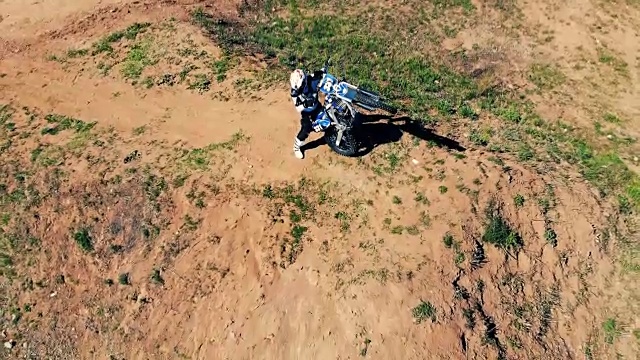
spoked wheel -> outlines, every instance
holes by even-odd
[[[348,157],[353,157],[359,153],[361,148],[360,143],[354,133],[353,129],[348,130],[343,132],[339,143],[337,145],[338,136],[339,132],[335,127],[331,127],[324,132],[324,138],[328,146],[334,151],[340,155]]]

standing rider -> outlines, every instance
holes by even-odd
[[[296,69],[291,73],[290,77],[291,97],[295,107],[301,117],[300,122],[301,128],[294,141],[294,155],[299,159],[303,159],[304,155],[301,149],[301,147],[313,129],[313,122],[321,110],[321,106],[318,99],[318,85],[324,73],[324,69],[316,71],[312,74],[306,74],[302,69]]]

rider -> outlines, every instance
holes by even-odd
[[[313,122],[315,118],[321,110],[318,98],[318,84],[322,78],[325,69],[316,71],[312,74],[306,74],[302,69],[295,69],[290,76],[291,97],[297,111],[299,112],[301,117],[300,122],[301,128],[294,141],[294,155],[299,159],[303,159],[304,155],[301,149],[301,147],[313,129]]]

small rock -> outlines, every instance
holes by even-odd
[[[610,134],[608,135],[607,136],[608,139],[612,139],[614,137]]]
[[[414,165],[418,165],[419,162],[417,161],[419,160],[413,159],[412,162]]]
[[[55,297],[57,294],[57,292],[52,292],[50,295],[50,297]]]
[[[15,343],[13,340],[9,340],[11,341],[8,341],[4,343],[4,347],[8,349],[12,349]]]
[[[639,160],[639,159],[637,156],[633,158],[634,163],[635,162],[638,162]]]

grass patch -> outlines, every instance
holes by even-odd
[[[453,235],[450,234],[450,233],[446,233],[443,238],[443,242],[446,248],[451,248],[454,246],[455,242]]]
[[[196,74],[190,82],[189,81],[188,89],[192,90],[196,90],[200,93],[202,93],[206,92],[210,90],[211,82],[210,78],[205,74]]]
[[[430,206],[430,201],[423,192],[418,192],[414,198],[414,199],[416,202],[424,204],[428,206],[429,204]]]
[[[544,233],[545,241],[554,247],[556,247],[558,243],[556,231],[551,228],[546,228]]]
[[[504,250],[504,251],[508,253],[512,251],[517,253],[523,245],[523,240],[517,231],[511,228],[511,227],[503,217],[497,205],[492,201],[487,208],[485,212],[486,217],[486,221],[484,233],[482,236],[482,240]]]
[[[303,236],[308,229],[308,228],[297,224],[295,225],[294,225],[291,231],[291,236],[293,237],[294,241],[299,243],[302,239]]]
[[[112,44],[116,43],[123,39],[133,40],[141,33],[145,32],[147,28],[152,25],[149,23],[134,23],[126,28],[126,29],[109,34],[93,44],[92,54],[96,55],[103,52],[112,53],[114,49],[113,50]]]
[[[185,163],[191,168],[204,170],[208,168],[211,158],[216,151],[223,150],[233,150],[240,142],[249,139],[241,132],[239,132],[234,134],[230,140],[219,143],[213,143],[203,148],[197,148],[187,152],[185,154],[182,158]]]
[[[10,106],[5,104],[6,105],[0,105],[0,125],[4,125],[13,117],[14,111]]]
[[[615,71],[621,75],[627,77],[629,76],[629,71],[628,64],[622,59],[618,57],[609,50],[605,48],[600,48],[598,51],[598,59],[600,63],[605,64],[611,67]]]
[[[76,243],[82,250],[86,252],[90,252],[94,250],[93,244],[93,240],[87,228],[83,228],[78,231],[74,233],[73,237]]]
[[[121,273],[120,275],[119,273],[118,280],[119,284],[124,285],[131,285],[131,282],[129,273]]]
[[[613,344],[616,339],[621,335],[622,331],[619,323],[615,320],[617,319],[609,318],[603,322],[602,326],[606,343]]]
[[[156,269],[154,269],[151,274],[150,277],[151,282],[156,284],[163,285],[164,285],[165,282],[163,278],[161,277],[160,270]]]
[[[215,77],[217,82],[221,82],[225,80],[227,76],[227,72],[232,68],[231,57],[226,55],[220,59],[212,62],[210,67]]]
[[[490,129],[486,129],[478,130],[474,129],[470,132],[469,139],[473,144],[481,146],[487,146],[489,143],[493,135],[493,131]]]
[[[141,135],[145,133],[147,129],[147,127],[146,125],[142,125],[142,126],[134,128],[132,132],[134,136],[137,136]]]
[[[340,227],[342,232],[347,232],[350,228],[350,218],[348,214],[342,211],[341,211],[334,213],[334,217],[340,221]]]
[[[152,201],[157,200],[160,195],[167,189],[167,185],[165,179],[161,177],[154,174],[147,174],[143,182],[143,188],[148,199]]]
[[[436,310],[434,306],[430,302],[422,300],[421,303],[412,309],[412,314],[415,320],[418,324],[428,319],[429,319],[433,322],[437,321],[436,320]]]
[[[146,42],[135,44],[130,48],[125,59],[122,64],[121,71],[122,75],[127,79],[134,80],[139,79],[144,69],[149,65],[153,65],[156,61],[151,58],[150,50],[151,44],[148,40]]]
[[[520,208],[524,206],[525,200],[524,196],[520,195],[522,194],[518,194],[514,196],[514,203],[517,208]]]
[[[529,76],[529,80],[534,84],[540,89],[550,90],[564,83],[566,79],[565,75],[555,66],[547,64],[533,64],[530,69]]]
[[[600,192],[602,196],[613,195],[621,191],[625,191],[627,196],[632,200],[636,206],[640,205],[640,182],[637,175],[629,169],[617,153],[612,151],[604,152],[597,152],[588,144],[584,141],[575,141],[574,157],[580,166],[583,177],[594,185]]]
[[[95,126],[97,122],[92,122],[88,123],[68,116],[56,114],[49,114],[45,116],[45,120],[51,125],[41,130],[41,135],[55,135],[62,131],[72,129],[76,133],[87,133]]]
[[[88,54],[90,50],[86,49],[69,49],[66,54],[68,58],[75,58],[84,56]]]
[[[620,124],[622,121],[618,116],[612,113],[605,113],[603,116],[603,120],[606,122],[616,124]]]
[[[490,146],[491,151],[513,153],[520,160],[535,166],[531,160],[544,158],[543,150],[556,162],[564,160],[582,165],[586,179],[601,184],[610,176],[608,194],[626,190],[631,179],[626,168],[614,154],[594,154],[592,159],[576,160],[577,133],[568,132],[569,128],[559,123],[544,122],[535,112],[535,107],[517,92],[485,84],[478,79],[443,66],[440,58],[415,54],[411,43],[397,42],[398,38],[408,38],[410,29],[396,19],[390,18],[382,30],[379,22],[387,12],[383,7],[371,6],[366,13],[355,13],[332,15],[317,9],[321,4],[315,1],[297,1],[293,2],[269,2],[268,6],[246,8],[241,22],[212,17],[200,8],[191,13],[193,23],[199,25],[222,46],[226,54],[252,54],[258,52],[264,54],[270,64],[268,70],[272,80],[285,82],[289,69],[300,66],[311,68],[321,65],[328,56],[332,57],[334,68],[349,81],[364,88],[379,92],[414,118],[431,124],[454,117],[471,120],[484,113],[492,114],[505,122],[503,127],[472,131],[470,140],[476,144]],[[556,66],[548,64],[534,64],[529,71],[529,79],[541,89],[551,89],[565,82],[565,76]],[[389,155],[389,172],[393,172],[403,158]],[[447,4],[467,8],[463,0],[442,0],[438,4]],[[490,145],[491,139],[500,136],[504,143]],[[601,56],[601,62],[614,63],[611,57]],[[431,11],[416,3],[416,11]],[[226,66],[223,60],[216,67],[222,69]]]
[[[399,35],[398,31],[372,32],[368,24],[373,20],[364,14],[360,15],[338,16],[323,14],[308,14],[301,9],[291,16],[281,17],[277,11],[259,12],[260,21],[253,21],[249,10],[245,15],[250,24],[246,26],[213,17],[200,8],[192,12],[192,21],[200,26],[229,52],[260,52],[278,60],[277,65],[271,71],[284,80],[288,70],[299,65],[320,66],[329,54],[336,64],[344,65],[344,76],[361,87],[380,92],[389,99],[402,99],[409,97],[414,101],[406,108],[425,117],[430,109],[437,108],[443,117],[455,116],[457,108],[466,117],[474,117],[475,112],[468,107],[468,100],[478,97],[479,91],[473,80],[410,52],[406,46],[390,46]],[[308,2],[304,2],[300,6],[314,7]],[[296,44],[306,44],[302,48]],[[270,21],[264,21],[265,15]]]

